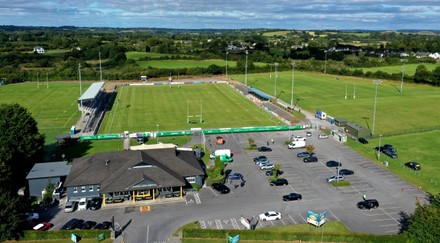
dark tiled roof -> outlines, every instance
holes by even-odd
[[[186,183],[183,177],[188,176],[204,175],[204,171],[199,164],[192,151],[177,151],[173,148],[163,149],[98,153],[91,156],[75,159],[72,164],[71,173],[67,176],[65,186],[78,186],[100,184],[100,192],[107,192],[137,190],[167,187],[182,186]]]

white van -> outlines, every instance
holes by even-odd
[[[224,156],[222,155],[227,155],[228,157],[232,157],[231,154],[231,150],[229,149],[218,149],[220,150],[215,150],[215,152],[211,154],[210,153],[210,158],[213,159],[215,159],[215,157]]]
[[[291,142],[289,145],[288,143],[288,148],[290,149],[301,148],[305,148],[306,144],[306,142],[304,141],[295,141]]]
[[[78,211],[87,210],[88,202],[87,204],[87,199],[85,198],[81,198],[78,204]]]

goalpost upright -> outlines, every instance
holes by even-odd
[[[200,113],[197,114],[192,111],[190,107],[190,104],[193,103],[195,103],[188,100],[187,101],[187,123],[190,123],[190,119],[195,118],[199,118],[199,123],[202,123],[203,121],[203,104],[201,99],[200,101]]]

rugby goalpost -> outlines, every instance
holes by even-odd
[[[203,121],[203,109],[202,100],[198,101],[191,101],[187,100],[187,123],[197,123],[197,119],[199,123],[202,123]],[[200,106],[200,111],[199,108],[196,106],[198,106],[198,102]]]

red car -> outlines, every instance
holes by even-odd
[[[53,224],[48,222],[43,222],[39,224],[32,228],[35,230],[40,231],[46,231],[53,227]]]

